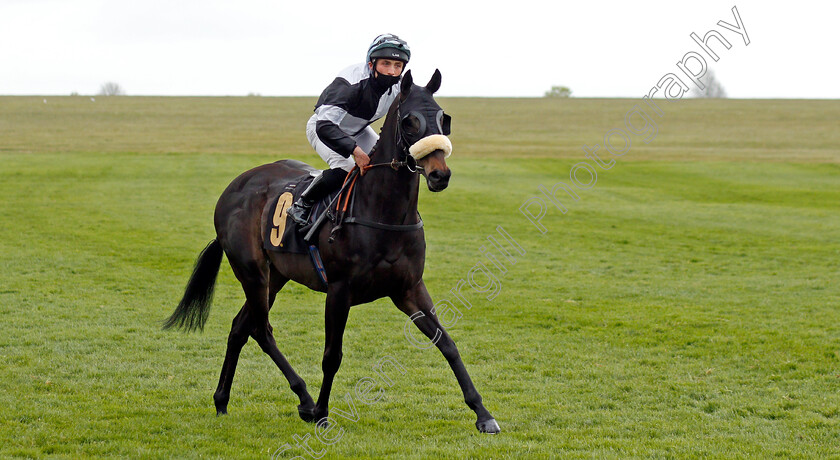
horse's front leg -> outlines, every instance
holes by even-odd
[[[424,283],[422,281],[400,298],[392,297],[392,299],[399,309],[411,317],[414,323],[429,339],[433,341],[447,360],[455,375],[463,393],[466,403],[477,415],[476,427],[482,432],[494,434],[500,432],[500,428],[496,421],[483,405],[481,396],[476,389],[463,363],[457,348],[454,342],[440,323],[436,315],[432,313],[433,304]]]
[[[342,350],[343,336],[351,303],[349,292],[344,282],[330,284],[327,292],[325,312],[325,345],[322,365],[323,381],[315,408],[315,423],[328,416],[329,398],[334,377],[338,370],[343,356]]]

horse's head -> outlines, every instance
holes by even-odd
[[[415,162],[426,179],[429,190],[436,192],[444,190],[448,185],[451,174],[445,160],[451,154],[452,146],[447,136],[450,134],[450,118],[434,100],[433,95],[439,88],[441,83],[441,74],[437,69],[425,87],[414,85],[410,70],[402,78],[399,101],[397,106],[398,122],[398,129],[404,143],[408,148],[409,157],[406,161]]]

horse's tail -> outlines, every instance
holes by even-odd
[[[197,329],[203,330],[204,325],[209,315],[209,308],[211,304],[215,285],[223,254],[222,246],[218,240],[214,239],[205,247],[197,258],[193,272],[188,282],[182,299],[170,317],[163,323],[163,329],[168,329],[174,326],[190,331]]]

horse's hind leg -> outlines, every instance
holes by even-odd
[[[234,319],[228,339],[227,350],[218,385],[214,395],[214,401],[218,415],[226,414],[233,379],[241,350],[248,339],[249,331],[248,311],[249,311],[247,300],[241,309]]]
[[[304,420],[311,421],[305,416],[313,411],[314,403],[307,391],[305,383],[297,374],[282,354],[277,348],[268,319],[268,311],[277,293],[288,280],[273,272],[270,287],[266,281],[268,277],[267,269],[258,271],[256,275],[252,273],[248,276],[232,264],[234,271],[241,283],[247,299],[241,310],[234,319],[228,340],[228,345],[225,359],[214,399],[218,415],[227,414],[227,406],[234,375],[241,350],[250,335],[257,341],[263,351],[267,353],[277,365],[289,382],[292,389],[300,399],[299,413]]]
[[[276,271],[272,270],[271,275],[271,283],[267,308],[256,315],[253,330],[251,334],[258,343],[263,351],[271,357],[288,381],[292,390],[299,398],[300,402],[298,409],[300,417],[305,421],[309,422],[314,421],[314,402],[308,392],[305,382],[295,371],[277,347],[272,328],[268,320],[268,312],[275,299],[277,293],[289,279],[281,277]]]

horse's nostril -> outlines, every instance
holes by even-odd
[[[450,174],[446,172],[439,170],[435,170],[429,173],[429,178],[434,181],[441,181],[446,180],[448,179]]]

